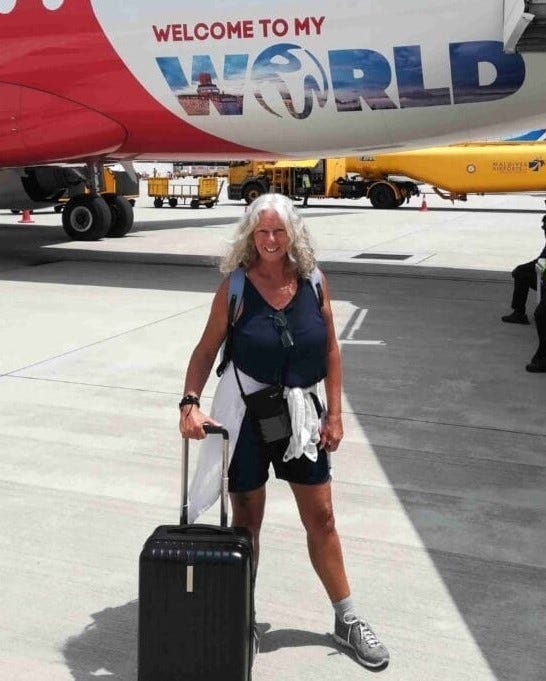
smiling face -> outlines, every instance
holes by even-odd
[[[272,209],[265,209],[260,214],[259,220],[253,232],[254,238],[254,243],[259,256],[261,258],[268,262],[276,262],[285,258],[288,248],[289,240],[286,228],[282,220],[276,211]]]

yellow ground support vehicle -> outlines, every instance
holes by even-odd
[[[231,201],[244,199],[248,204],[262,194],[269,192],[281,193],[297,199],[302,197],[304,192],[301,181],[303,168],[310,170],[312,187],[310,197],[319,198],[345,198],[358,199],[367,196],[375,207],[392,207],[383,205],[385,201],[383,197],[393,192],[395,199],[395,205],[400,205],[411,196],[420,192],[414,182],[403,180],[363,179],[360,172],[362,161],[356,157],[341,158],[268,161],[240,161],[231,163],[228,175],[228,197]]]
[[[166,200],[171,208],[175,208],[181,201],[184,205],[188,200],[191,208],[199,208],[202,204],[211,209],[218,201],[218,198],[224,182],[219,182],[218,177],[201,176],[197,178],[197,181],[184,182],[164,177],[148,178],[148,196],[154,197],[154,207],[161,208]]]
[[[533,191],[546,191],[546,142],[507,141],[503,142],[473,142],[370,156],[301,161],[257,162],[237,162],[230,166],[228,197],[235,200],[243,198],[249,203],[253,198],[267,191],[278,191],[296,198],[303,194],[300,180],[302,167],[310,168],[312,177],[312,197],[368,198],[375,208],[392,209],[400,206],[411,197],[420,193],[418,183],[429,183],[440,197],[451,200],[466,200],[468,194],[476,194]]]
[[[395,153],[373,155],[362,159],[360,173],[363,178],[383,178],[387,180],[393,175],[403,175],[414,180],[431,184],[440,197],[452,200],[466,200],[468,194],[477,194],[534,191],[546,191],[546,142],[524,142],[512,141],[510,142],[474,142]]]

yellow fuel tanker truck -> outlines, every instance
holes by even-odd
[[[441,198],[452,200],[466,200],[468,194],[475,194],[538,191],[546,191],[546,142],[512,142],[475,142],[359,157],[316,159],[272,162],[258,161],[232,163],[229,172],[228,198],[236,200],[244,199],[249,203],[260,194],[270,191],[278,191],[299,199],[302,193],[300,177],[302,168],[310,170],[312,182],[311,196],[315,198],[367,198],[375,208],[388,209],[396,208],[419,194],[419,183],[428,183]]]
[[[500,193],[534,191],[546,191],[546,142],[508,142],[474,142],[362,157],[359,173],[364,180],[381,178],[388,182],[390,177],[402,175],[415,181],[430,184],[440,197],[452,200],[466,200],[468,194]]]

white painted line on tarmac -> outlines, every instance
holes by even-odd
[[[362,324],[367,314],[368,309],[362,308],[357,315],[352,325],[347,334],[347,340],[352,340],[356,332],[359,331]]]
[[[354,319],[343,338],[339,339],[339,343],[343,345],[366,345],[371,346],[386,345],[385,341],[379,340],[355,340],[354,337],[360,330],[363,323],[368,312],[368,308],[362,308],[354,315]]]

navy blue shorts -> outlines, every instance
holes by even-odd
[[[245,414],[229,470],[229,492],[248,492],[259,488],[265,484],[269,476],[269,468],[272,463],[276,478],[290,482],[310,485],[321,484],[330,480],[330,472],[329,459],[325,450],[319,449],[317,461],[313,462],[306,455],[284,462],[283,457],[288,444],[287,439],[264,448],[260,443],[250,419]]]

